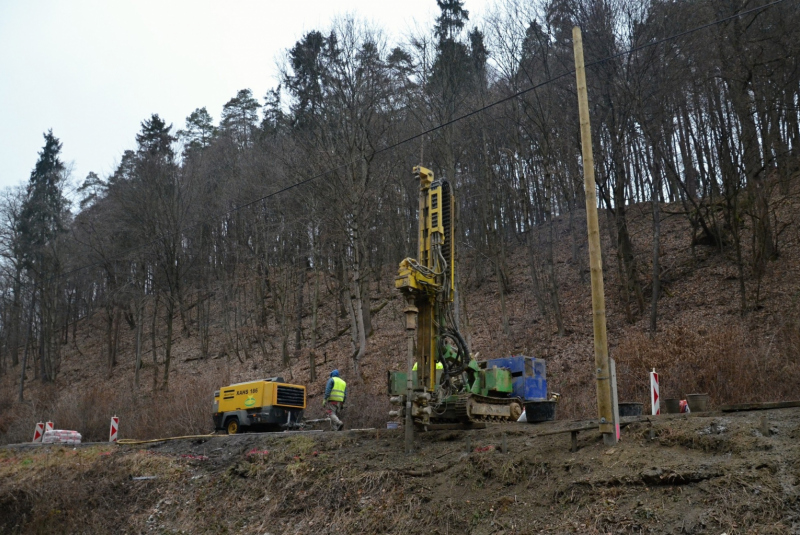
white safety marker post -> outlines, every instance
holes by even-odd
[[[659,383],[659,378],[654,368],[652,372],[650,372],[651,394],[651,401],[652,415],[660,415]]]
[[[40,422],[36,424],[36,426],[34,436],[32,442],[41,442],[44,434],[44,423]]]
[[[118,434],[119,419],[116,415],[111,418],[110,433],[109,442],[115,443],[117,442]]]
[[[45,425],[45,432],[54,430],[54,424],[52,421],[48,421]]]
[[[609,357],[611,379],[612,401],[612,415],[614,420],[616,439],[618,442],[620,439],[620,422],[618,402],[618,397],[616,373],[615,359]]]

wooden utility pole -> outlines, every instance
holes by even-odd
[[[602,263],[596,197],[596,191],[587,90],[581,32],[579,27],[573,27],[573,36],[582,147],[582,152],[590,261],[593,318],[595,366],[597,387],[598,415],[600,419],[599,430],[603,435],[605,444],[612,445],[617,442],[612,397],[611,373],[608,353]]]

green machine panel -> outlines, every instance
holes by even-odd
[[[388,371],[388,387],[389,395],[393,396],[406,394],[406,386],[407,373],[398,371]],[[412,374],[413,389],[418,388],[417,374],[415,370]],[[436,370],[436,377],[437,385],[441,378],[442,370]]]
[[[479,379],[475,381],[472,390],[473,393],[484,396],[489,396],[499,393],[508,394],[513,392],[512,376],[510,371],[506,369],[497,368],[481,369]]]

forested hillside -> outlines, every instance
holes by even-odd
[[[183,411],[184,432],[207,428],[211,391],[226,381],[281,374],[317,389],[332,365],[343,367],[373,421],[383,417],[385,370],[403,358],[401,303],[392,286],[397,262],[416,253],[418,185],[410,170],[421,163],[452,183],[457,202],[459,321],[474,352],[531,352],[550,359],[551,386],[571,392],[563,414],[584,417],[592,408],[591,370],[579,364],[591,355],[591,320],[583,181],[571,27],[583,30],[612,345],[624,378],[661,363],[689,382],[679,388],[706,388],[716,399],[786,397],[797,374],[798,170],[800,166],[800,12],[795,1],[729,0],[502,0],[485,20],[470,21],[467,2],[439,0],[440,16],[405,42],[389,42],[380,29],[353,18],[340,19],[287,45],[277,86],[262,98],[243,88],[224,106],[218,121],[202,106],[177,127],[155,113],[143,120],[135,141],[110,177],[89,173],[71,204],[58,134],[49,131],[28,182],[4,192],[0,206],[0,382],[0,432],[22,426],[20,415],[57,411],[87,426],[95,410],[101,435],[111,409],[138,414],[142,425]],[[623,395],[642,396],[638,387],[622,385]]]

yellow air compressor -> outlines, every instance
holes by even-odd
[[[248,430],[275,431],[294,428],[299,426],[306,404],[306,390],[304,386],[285,383],[282,376],[234,384],[222,388],[214,393],[213,418],[215,429],[224,430],[229,434],[234,434]]]

